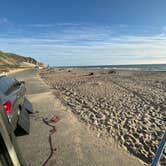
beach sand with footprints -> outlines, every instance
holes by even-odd
[[[59,98],[64,105],[71,108],[72,112],[83,122],[84,122],[94,130],[98,132],[98,137],[112,137],[117,144],[146,163],[151,163],[166,128],[166,72],[154,71],[120,71],[108,69],[95,69],[61,68],[54,68],[52,69],[46,69],[40,70],[40,74],[47,84],[54,89],[55,96]],[[161,165],[166,165],[166,149],[161,157]]]

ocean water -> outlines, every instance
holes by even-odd
[[[166,64],[140,64],[138,65],[103,65],[99,66],[101,65],[97,66],[68,66],[66,67],[77,68],[99,68],[112,69],[127,70],[143,70],[158,71],[166,71]]]

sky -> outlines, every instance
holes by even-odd
[[[69,0],[0,0],[0,50],[14,53],[26,56],[30,56],[42,62],[46,65],[55,66],[75,66],[98,65],[141,64],[145,64],[166,63],[166,0]]]

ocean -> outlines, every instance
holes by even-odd
[[[137,65],[132,64],[134,65],[103,65],[99,66],[101,65],[97,66],[62,66],[65,68],[69,68],[67,67],[74,68],[97,68],[112,69],[127,70],[145,70],[150,71],[148,70],[153,71],[166,71],[166,64],[138,64],[140,65],[136,64]]]

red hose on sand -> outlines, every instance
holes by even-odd
[[[46,166],[48,163],[48,162],[53,156],[57,149],[53,146],[52,138],[54,134],[55,135],[57,131],[56,127],[52,124],[55,123],[56,123],[60,121],[60,118],[56,116],[53,116],[51,119],[45,118],[41,116],[32,115],[32,117],[35,117],[34,121],[35,120],[39,120],[44,122],[44,124],[45,124],[52,128],[49,132],[50,132],[49,135],[49,140],[48,138],[50,149],[50,153],[49,155],[42,165],[42,166]],[[40,112],[35,112],[38,113]]]
[[[51,125],[51,123],[56,123],[61,119],[59,117],[55,116],[53,117],[49,120],[46,119],[48,118],[43,119],[45,118],[42,119],[45,124],[53,128],[50,130],[49,139],[50,150],[50,154],[43,164],[42,165],[42,166],[46,166],[48,162],[52,157],[54,153],[56,150],[57,149],[53,147],[52,141],[52,137],[55,133],[56,134],[57,131],[55,126]]]

